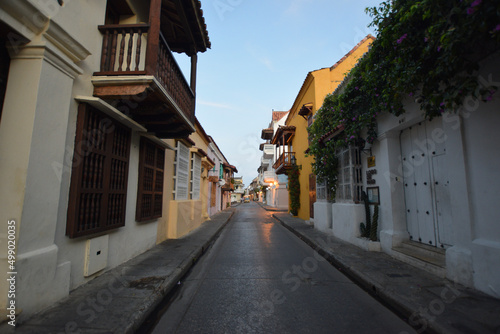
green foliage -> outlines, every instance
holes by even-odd
[[[264,199],[266,197],[267,187],[265,186],[261,186],[260,190],[262,191]]]
[[[337,180],[337,164],[335,160],[335,149],[361,141],[361,131],[367,130],[366,142],[372,143],[377,138],[376,119],[381,112],[388,112],[397,116],[404,113],[404,102],[419,101],[421,109],[428,120],[440,116],[446,110],[458,110],[469,97],[487,102],[499,88],[488,83],[489,78],[478,77],[479,61],[500,48],[500,2],[491,0],[395,0],[383,2],[379,7],[366,9],[373,19],[372,25],[376,28],[378,34],[369,51],[351,71],[344,85],[333,94],[328,95],[315,117],[315,121],[308,130],[312,142],[309,153],[315,157],[313,168],[319,179],[328,183],[334,193]],[[335,130],[341,125],[345,128],[342,136],[326,142],[320,140],[322,136]]]
[[[300,174],[298,166],[293,166],[288,172],[288,189],[290,201],[290,211],[293,216],[298,216],[298,211],[300,207],[300,187],[299,176]]]
[[[379,206],[377,205],[375,205],[373,219],[370,231],[370,240],[375,241],[377,241],[378,220],[379,218]]]
[[[361,237],[368,238],[370,238],[371,228],[371,214],[370,210],[369,203],[366,192],[362,190],[361,200],[364,201],[365,210],[366,224],[362,223],[360,223],[360,225]]]

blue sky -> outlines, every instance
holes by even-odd
[[[262,153],[259,149],[261,130],[269,125],[272,110],[285,111],[290,109],[308,72],[333,65],[369,33],[375,35],[373,29],[366,26],[372,21],[365,8],[379,5],[380,0],[201,0],[203,10],[212,46],[207,52],[198,55],[197,92],[197,102],[196,115],[207,133],[212,136],[230,163],[238,168],[238,176],[242,176],[246,186],[256,177]],[[184,57],[177,57],[186,77],[189,77],[189,62]]]

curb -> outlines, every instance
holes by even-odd
[[[371,280],[361,272],[351,269],[351,267],[337,258],[332,254],[323,248],[317,243],[306,235],[296,230],[274,214],[273,213],[273,218],[280,222],[282,226],[283,226],[293,233],[317,252],[336,268],[356,284],[400,317],[404,319],[408,319],[419,310],[412,309],[390,294],[385,292],[385,288],[376,282]],[[426,333],[443,333],[447,331],[430,319],[428,319],[428,328],[426,329]]]
[[[117,328],[118,332],[129,334],[132,334],[136,332],[155,309],[177,284],[188,272],[211,245],[212,243],[216,241],[226,226],[234,215],[234,211],[231,211],[231,213],[227,219],[207,241],[200,247],[192,252],[180,265],[160,286],[155,298],[141,308],[144,312],[137,312],[136,315],[128,324],[125,328]]]
[[[0,332],[11,333],[56,333],[69,332],[70,327],[79,329],[81,333],[107,332],[120,333],[136,333],[147,319],[176,286],[179,281],[186,275],[196,262],[212,245],[216,241],[235,214],[235,210],[223,210],[220,218],[212,217],[217,219],[215,225],[210,225],[211,221],[206,220],[196,229],[185,235],[193,235],[190,240],[191,246],[175,255],[174,266],[163,274],[161,279],[150,292],[143,295],[142,299],[136,298],[124,302],[128,305],[133,303],[134,311],[126,310],[104,314],[96,309],[93,316],[99,315],[100,326],[82,326],[74,321],[75,311],[79,316],[76,303],[84,299],[108,288],[106,282],[121,275],[120,271],[123,266],[127,266],[127,261],[100,276],[94,281],[95,285],[84,292],[79,294],[72,300],[71,295],[56,303],[49,308],[42,311],[27,319],[14,328],[7,327],[5,323],[0,326]],[[124,289],[130,289],[131,278],[120,281]],[[51,312],[56,315],[59,310],[63,313],[59,316],[50,317]],[[128,293],[123,298],[130,298],[132,294]],[[131,274],[135,277],[141,279],[138,275]],[[85,305],[85,301],[77,305]],[[160,250],[159,254],[161,255],[164,250]],[[204,225],[205,229],[199,231]],[[102,280],[96,283],[97,279]],[[147,256],[143,259],[148,260]],[[198,230],[200,234],[196,234]],[[66,314],[65,310],[69,310]]]
[[[279,209],[273,208],[263,204],[260,202],[256,201],[257,204],[262,208],[267,211],[272,212],[280,212],[284,213],[289,211],[286,209]]]

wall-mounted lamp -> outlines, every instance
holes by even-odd
[[[358,138],[355,142],[355,146],[362,152],[368,155],[368,156],[372,156],[372,155],[371,144],[369,148],[365,148],[366,144],[366,141],[362,138]]]

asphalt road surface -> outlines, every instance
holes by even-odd
[[[237,207],[233,217],[214,245],[200,260],[181,284],[154,329],[153,333],[340,333],[386,333],[403,334],[415,332],[412,328],[351,281],[317,254],[308,246],[271,217],[271,213],[266,211],[255,203],[246,203]]]

